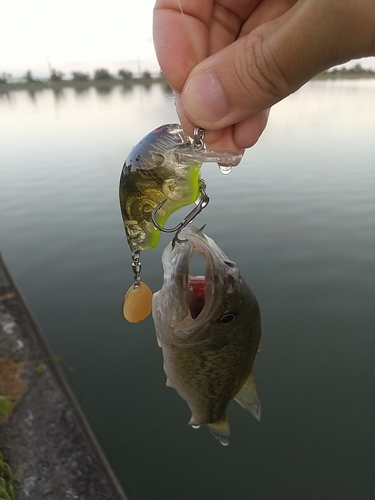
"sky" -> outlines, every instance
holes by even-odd
[[[61,72],[84,71],[91,72],[95,69],[103,67],[115,72],[122,67],[135,73],[144,71],[159,72],[159,67],[155,54],[152,37],[152,16],[155,0],[0,0],[0,74],[4,71],[15,76],[24,75],[29,68],[36,77],[49,76],[49,65]]]
[[[152,37],[152,16],[155,0],[0,0],[0,72],[10,73],[15,79],[21,77],[30,69],[34,77],[42,78],[48,77],[50,67],[63,72],[69,78],[72,71],[81,71],[93,74],[94,69],[105,68],[115,74],[121,68],[127,69],[137,74],[147,70],[153,73],[159,72],[159,66],[155,54]],[[360,60],[362,66],[375,69],[375,57]]]

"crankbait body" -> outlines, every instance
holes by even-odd
[[[131,250],[147,250],[157,246],[160,236],[160,231],[154,224],[152,218],[152,211],[164,201],[163,205],[158,209],[154,216],[158,225],[163,226],[172,213],[185,206],[194,203],[199,196],[200,174],[201,162],[191,159],[185,163],[181,162],[178,156],[178,149],[191,148],[192,143],[189,137],[179,124],[170,124],[161,126],[150,133],[135,146],[125,160],[120,180],[120,201],[121,211],[128,243]]]

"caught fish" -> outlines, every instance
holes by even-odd
[[[197,228],[190,225],[181,230],[181,237],[186,240],[173,248],[170,243],[163,252],[162,259],[164,274],[163,287],[153,295],[152,311],[158,344],[162,350],[167,386],[173,387],[187,403],[192,413],[189,425],[195,428],[205,424],[214,436],[224,445],[230,444],[230,428],[226,413],[228,402],[233,399],[260,421],[261,409],[252,368],[254,360],[261,343],[261,330],[260,309],[256,298],[242,277],[236,264],[229,259],[214,241]],[[206,260],[205,276],[189,276],[189,265],[193,254],[200,254]]]

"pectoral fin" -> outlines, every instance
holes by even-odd
[[[162,347],[160,339],[157,332],[156,333],[156,338],[159,349],[160,348]]]
[[[240,389],[236,394],[233,399],[242,406],[245,410],[249,412],[259,421],[261,417],[261,407],[257,391],[254,375],[252,371],[249,376],[244,383]]]
[[[188,426],[189,425],[194,429],[199,429],[201,425],[202,424],[199,424],[195,417],[193,416],[195,415],[192,415],[190,421],[188,422]]]
[[[167,377],[166,382],[166,386],[171,388],[175,388],[174,387],[169,379]]]
[[[229,445],[230,441],[230,429],[229,422],[227,418],[223,420],[218,422],[206,424],[213,436],[217,439],[218,439],[221,444],[225,446]]]

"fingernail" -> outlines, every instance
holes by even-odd
[[[211,69],[200,73],[192,77],[187,83],[182,92],[182,99],[185,110],[193,119],[206,122],[215,122],[226,116],[228,112],[228,104],[225,95],[215,74]]]

